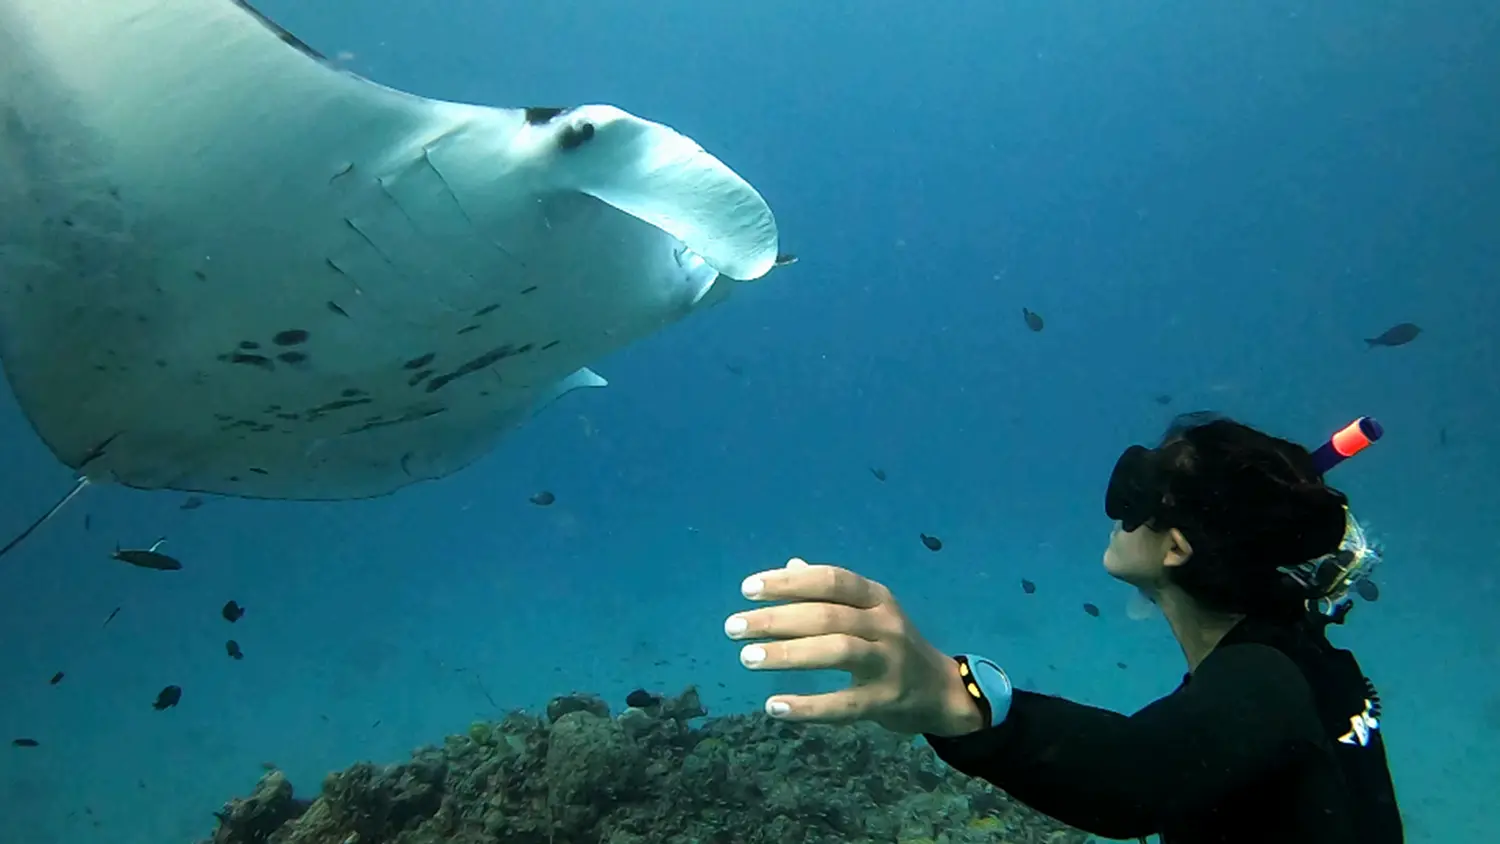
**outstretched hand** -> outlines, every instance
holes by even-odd
[[[775,695],[766,701],[766,713],[785,720],[824,722],[872,721],[892,731],[952,736],[974,731],[982,727],[981,714],[962,686],[956,663],[922,638],[885,586],[846,569],[827,565],[811,565],[794,557],[785,567],[754,574],[742,583],[743,596],[757,602],[787,601],[793,602],[736,613],[725,620],[725,633],[734,640],[767,640],[741,648],[741,663],[753,670],[837,669],[850,673],[852,685],[839,691],[815,695]]]

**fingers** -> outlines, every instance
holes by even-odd
[[[726,619],[724,627],[726,635],[733,639],[790,639],[831,634],[845,634],[868,640],[878,640],[886,632],[882,626],[883,617],[869,611],[840,604],[820,603],[787,604],[737,613]]]
[[[814,695],[782,695],[770,698],[765,702],[765,712],[779,720],[790,721],[832,723],[849,723],[865,718],[875,704],[869,688],[858,686],[836,692]]]
[[[819,601],[866,609],[876,606],[888,598],[888,591],[880,584],[841,567],[822,565],[810,565],[799,559],[792,559],[785,568],[769,570],[748,577],[742,584],[742,594],[749,599],[759,601],[783,601],[790,600]]]
[[[883,672],[885,665],[884,652],[873,643],[863,639],[841,634],[831,634],[799,638],[795,640],[747,645],[741,651],[741,663],[754,670],[844,670],[858,679],[879,677]]]

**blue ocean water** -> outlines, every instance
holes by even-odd
[[[700,686],[712,713],[756,710],[769,692],[833,682],[748,675],[719,629],[745,575],[799,557],[849,566],[887,583],[935,643],[998,657],[1021,685],[1130,710],[1175,687],[1182,660],[1163,623],[1126,618],[1128,591],[1103,574],[1102,486],[1121,447],[1154,437],[1172,413],[1210,407],[1312,445],[1360,413],[1380,418],[1388,436],[1336,478],[1387,547],[1379,603],[1360,605],[1336,640],[1354,646],[1386,699],[1384,727],[1411,842],[1471,842],[1500,838],[1492,788],[1500,779],[1500,554],[1495,413],[1500,412],[1500,156],[1500,7],[1485,1],[1156,3],[628,2],[262,3],[261,11],[361,75],[426,96],[497,105],[611,103],[690,134],[752,182],[771,202],[796,265],[595,366],[612,386],[565,397],[468,470],[376,500],[331,505],[212,499],[182,511],[183,495],[94,487],[0,565],[0,731],[42,742],[0,753],[0,840],[7,844],[153,844],[205,837],[221,802],[247,791],[271,761],[305,791],[356,760],[392,761],[477,719],[581,689],[621,702],[630,689]],[[73,482],[35,437],[7,392],[1,415],[0,527],[19,530]],[[109,552],[164,536],[188,568],[170,577],[110,562]],[[1362,340],[1404,321],[1425,329],[1410,346],[1368,349]],[[232,598],[248,611],[231,630],[246,658],[226,659],[220,605]],[[184,688],[180,706],[158,713],[149,704],[166,683]],[[1023,306],[1046,318],[1042,333],[1027,330]],[[558,496],[546,509],[527,502],[542,488]],[[919,533],[941,536],[940,554],[923,547]]]

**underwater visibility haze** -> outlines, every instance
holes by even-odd
[[[1383,734],[1408,842],[1488,841],[1500,836],[1500,620],[1496,423],[1500,410],[1500,167],[1500,8],[1485,2],[1051,4],[568,2],[426,4],[209,0],[0,0],[0,437],[0,727],[0,843],[9,844],[641,843],[1098,841],[945,764],[922,739],[869,725],[796,725],[765,714],[768,696],[839,690],[841,672],[747,672],[723,628],[747,576],[799,558],[846,567],[883,583],[937,649],[995,658],[1017,687],[1131,713],[1178,686],[1185,666],[1160,610],[1100,566],[1113,521],[1101,507],[1117,456],[1184,413],[1212,409],[1313,449],[1357,513],[1335,645],[1352,648],[1380,693],[1354,728]]]

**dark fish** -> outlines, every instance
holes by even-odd
[[[1367,579],[1361,579],[1356,582],[1354,586],[1355,592],[1362,598],[1367,601],[1372,602],[1378,601],[1380,596],[1380,591],[1378,586],[1374,581]]]
[[[63,671],[57,671],[51,678],[49,682],[50,685],[56,685],[62,681],[65,675]]]
[[[1369,349],[1378,346],[1386,346],[1391,347],[1404,345],[1415,340],[1422,330],[1419,326],[1411,323],[1401,323],[1390,328],[1377,337],[1364,339]]]
[[[528,500],[535,505],[540,506],[549,506],[556,502],[556,496],[549,491],[544,490],[531,495]]]
[[[164,711],[165,709],[177,706],[180,701],[182,694],[182,690],[179,686],[173,685],[169,685],[162,689],[159,693],[152,707],[158,711]]]
[[[1441,428],[1439,432],[1439,446],[1445,446],[1448,444],[1448,436],[1446,428]]]
[[[1158,405],[1165,406],[1170,404],[1173,399],[1171,395],[1167,394],[1160,394],[1155,397],[1154,400]]]
[[[189,497],[182,502],[179,509],[186,511],[198,509],[205,503],[201,497],[195,495]]]
[[[107,626],[120,611],[122,607],[118,606],[111,611],[111,612],[104,621],[101,626],[101,628]]]
[[[942,541],[937,537],[928,535],[924,533],[920,535],[922,543],[930,550],[935,552],[941,550],[943,546]]]
[[[1127,664],[1123,662],[1117,662],[1116,664],[1118,668],[1123,670],[1128,668]]]
[[[34,748],[39,746],[39,742],[37,740],[30,738],[17,738],[12,741],[13,746],[20,747]]]
[[[184,567],[178,560],[165,554],[160,553],[156,550],[165,542],[165,538],[157,540],[149,549],[117,549],[112,555],[113,559],[119,560],[138,567],[161,571],[171,571],[180,570]]]
[[[1036,591],[1036,585],[1031,581],[1027,579],[1021,579],[1021,586],[1025,594],[1034,594]]]
[[[660,703],[660,698],[642,689],[636,689],[627,695],[626,700],[626,705],[630,707],[643,708],[648,708],[656,705]]]
[[[83,522],[83,527],[85,531],[89,531],[91,527],[91,514],[85,514]]]
[[[243,659],[243,653],[238,643],[234,640],[228,640],[225,645],[228,656],[233,659],[238,660]]]
[[[1043,330],[1044,326],[1044,320],[1040,315],[1028,309],[1023,307],[1022,312],[1026,326],[1033,332],[1039,332]]]
[[[887,475],[885,471],[879,468],[871,467],[869,471],[879,481],[883,482],[887,480]]]
[[[1083,603],[1083,610],[1089,615],[1096,618],[1100,616],[1100,611],[1098,607],[1091,603]]]
[[[233,623],[237,621],[245,615],[245,609],[239,605],[234,600],[230,600],[222,607],[221,612],[222,617],[228,622]]]
[[[737,364],[725,363],[724,366],[727,371],[736,376],[743,376],[744,372],[743,367]]]

